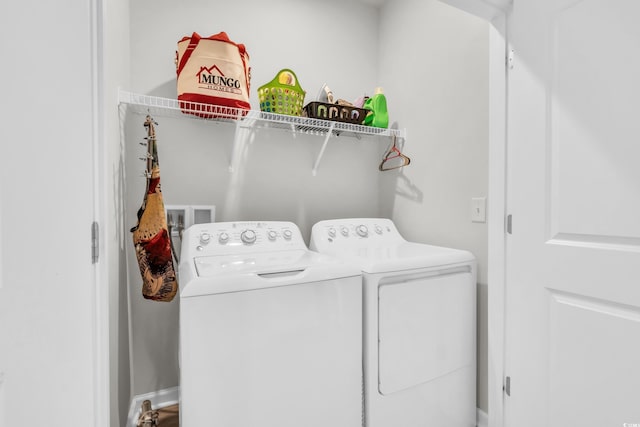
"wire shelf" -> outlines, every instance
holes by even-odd
[[[284,115],[253,110],[249,110],[206,104],[181,101],[172,99],[135,93],[119,90],[119,104],[122,112],[129,111],[140,114],[149,114],[153,116],[169,117],[232,123],[236,128],[232,153],[229,169],[232,173],[237,167],[238,157],[237,153],[246,139],[247,132],[243,131],[258,128],[280,129],[288,132],[323,136],[324,140],[312,168],[312,175],[316,174],[330,138],[334,136],[350,135],[360,139],[362,136],[393,137],[406,140],[406,133],[404,129],[385,129],[334,121],[303,117]]]
[[[154,116],[171,117],[205,120],[233,122],[243,127],[266,127],[286,130],[296,133],[324,135],[329,132],[333,135],[338,136],[343,134],[359,137],[365,135],[405,138],[405,129],[385,129],[348,123],[296,116],[291,116],[252,110],[245,110],[236,108],[182,101],[154,96],[133,93],[120,90],[119,95],[119,103],[126,106],[130,111],[141,114],[150,114]]]

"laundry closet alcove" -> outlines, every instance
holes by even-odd
[[[486,287],[486,224],[472,224],[469,218],[469,199],[487,194],[488,122],[487,118],[488,24],[437,0],[381,2],[332,0],[328,2],[276,0],[267,4],[258,0],[244,1],[238,20],[220,13],[220,3],[192,0],[178,4],[167,0],[137,0],[127,5],[128,39],[128,78],[122,80],[111,95],[118,106],[122,177],[122,230],[121,292],[127,292],[127,308],[120,308],[118,322],[128,325],[127,334],[120,333],[119,367],[119,413],[127,413],[143,395],[175,396],[178,379],[178,304],[148,302],[141,297],[139,272],[135,268],[130,232],[144,191],[143,156],[144,118],[149,112],[158,123],[156,131],[165,205],[215,205],[215,221],[293,221],[308,241],[312,225],[324,219],[380,217],[392,218],[406,239],[468,250],[478,257],[478,282]],[[251,59],[252,113],[244,120],[205,120],[182,112],[177,108],[174,55],[177,41],[193,31],[208,35],[225,30],[233,40],[246,44]],[[294,70],[310,102],[325,82],[340,97],[351,101],[381,86],[387,98],[391,129],[342,129],[343,124],[334,123],[334,130],[302,131],[309,119],[276,117],[274,122],[258,111],[257,88],[284,67]],[[377,169],[394,135],[402,144],[402,152],[412,158],[410,166],[382,173]],[[279,22],[286,16],[287,24],[265,27],[265,21]],[[479,393],[479,407],[485,407],[485,394]],[[482,378],[487,369],[477,369]],[[318,127],[332,126],[326,121]]]

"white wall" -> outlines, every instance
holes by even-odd
[[[397,173],[381,173],[382,209],[385,216],[392,217],[401,232],[409,240],[469,250],[477,257],[478,265],[478,407],[487,412],[486,324],[487,288],[487,223],[471,223],[470,198],[488,196],[489,88],[489,27],[487,22],[435,0],[397,0],[385,3],[380,15],[379,79],[387,95],[392,122],[397,120],[399,127],[407,129],[408,137],[404,153],[412,158],[411,165]]]
[[[382,85],[388,99],[391,120],[409,132],[404,150],[412,159],[412,165],[400,171],[380,173],[376,170],[387,140],[342,138],[331,142],[316,177],[311,177],[311,167],[321,144],[321,138],[266,130],[256,132],[237,173],[229,174],[228,167],[234,127],[207,122],[159,117],[157,129],[165,204],[216,204],[218,220],[291,220],[299,224],[305,236],[317,220],[336,217],[391,216],[407,239],[471,250],[478,259],[480,336],[479,363],[486,350],[487,225],[470,222],[470,198],[487,196],[488,154],[488,24],[434,0],[393,0],[379,10],[356,1],[310,1],[276,0],[266,4],[257,0],[243,2],[241,11],[206,0],[191,0],[177,4],[168,0],[135,0],[130,7],[131,55],[131,85],[125,89],[175,99],[175,76],[174,53],[177,40],[195,30],[204,36],[225,30],[233,40],[246,44],[252,60],[252,105],[257,108],[256,90],[282,68],[293,68],[311,100],[326,81],[338,96],[351,100]],[[136,395],[177,385],[177,300],[168,304],[143,301],[128,228],[135,224],[135,215],[144,194],[143,164],[135,159],[145,150],[136,143],[144,136],[143,116],[128,113],[126,120],[125,245],[128,252],[131,323],[132,393]],[[486,365],[479,366],[478,406],[486,411]]]

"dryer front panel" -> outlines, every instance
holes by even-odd
[[[379,305],[378,322],[378,375],[379,393],[386,395],[428,382],[475,363],[475,319],[476,315],[475,294],[475,285],[472,271],[458,271],[447,274],[408,275],[385,278],[381,280],[378,290]]]

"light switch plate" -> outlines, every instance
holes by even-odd
[[[477,198],[471,198],[471,222],[486,223],[486,197],[481,197]]]

